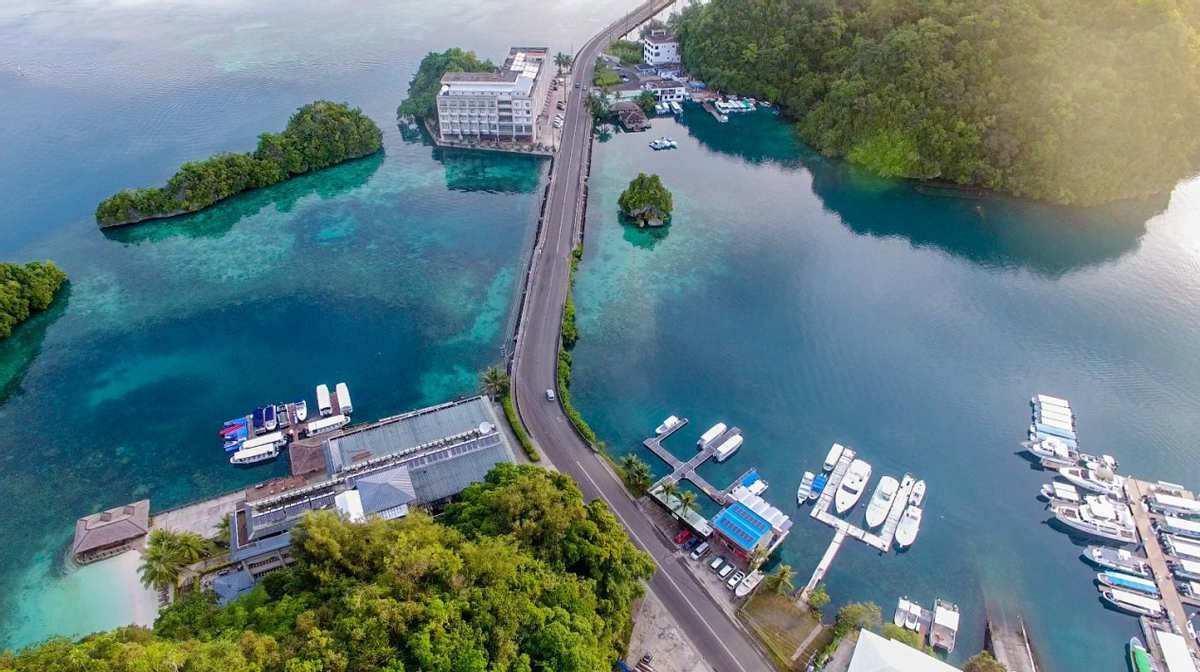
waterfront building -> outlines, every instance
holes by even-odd
[[[898,641],[886,638],[866,629],[862,629],[855,644],[847,672],[957,672],[957,668],[923,652]]]
[[[323,480],[301,482],[300,486],[255,497],[249,489],[247,499],[234,513],[229,528],[231,569],[212,582],[222,605],[251,590],[264,575],[292,563],[290,531],[308,511],[336,509],[350,520],[362,520],[371,514],[387,519],[401,518],[417,507],[437,513],[472,483],[479,482],[499,463],[514,462],[512,449],[489,402],[482,396],[395,416],[322,442],[330,472]]]
[[[729,549],[735,556],[748,561],[757,550],[765,551],[768,556],[780,545],[789,533],[792,523],[788,516],[758,496],[750,493],[744,486],[739,485],[730,492],[731,503],[711,520],[712,538]]]
[[[149,530],[149,499],[144,499],[139,501],[80,518],[77,521],[72,551],[75,560],[82,564],[104,559],[117,555],[131,548],[145,537]]]
[[[675,64],[680,63],[680,56],[679,43],[673,34],[668,29],[654,29],[643,40],[643,60],[648,64],[652,65]]]
[[[487,73],[449,72],[442,77],[437,103],[438,135],[442,141],[484,140],[534,142],[538,141],[538,119],[542,115],[552,77],[550,52],[547,47],[512,47],[504,64],[497,72]]]
[[[633,131],[642,131],[650,128],[650,123],[643,110],[635,103],[627,100],[624,100],[614,103],[610,107],[610,113],[616,116],[619,122],[626,130]]]
[[[662,79],[645,82],[643,85],[644,89],[651,91],[656,95],[657,102],[681,102],[685,100],[686,96],[686,86],[684,83],[670,79]]]

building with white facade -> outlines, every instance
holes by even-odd
[[[643,59],[645,63],[652,65],[672,64],[680,63],[680,53],[678,41],[667,29],[654,29],[643,40]]]
[[[553,76],[548,47],[513,47],[500,71],[490,73],[446,73],[441,79],[441,89],[437,97],[438,135],[442,141],[481,140],[532,142],[538,141],[538,120],[542,113]]]
[[[644,83],[643,88],[654,93],[658,102],[681,102],[685,100],[686,96],[686,85],[674,80],[664,79],[662,80],[653,80]]]

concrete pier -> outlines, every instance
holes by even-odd
[[[723,504],[724,491],[713,486],[696,473],[696,469],[714,456],[717,448],[730,439],[741,434],[741,430],[735,427],[729,429],[703,446],[695,456],[685,462],[678,459],[662,446],[663,441],[689,421],[684,419],[663,434],[645,440],[642,444],[671,467],[672,471],[653,485],[652,490],[669,483],[677,483],[682,480],[687,480],[719,504]]]
[[[986,626],[985,637],[985,648],[1000,662],[1005,665],[1008,672],[1039,672],[1022,618],[1018,615],[1014,623],[989,619]]]

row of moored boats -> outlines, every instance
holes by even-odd
[[[905,597],[900,599],[892,622],[897,626],[917,633],[921,641],[926,642],[933,648],[950,652],[954,649],[960,617],[958,606],[945,600],[937,599],[933,611],[926,610],[916,602]]]
[[[274,459],[287,444],[290,434],[284,431],[292,426],[306,423],[308,416],[307,402],[303,399],[298,399],[291,405],[280,403],[257,408],[251,414],[225,422],[220,432],[225,452],[232,454],[229,460],[232,465],[248,465]],[[353,411],[348,388],[344,382],[336,384],[339,412],[334,414],[330,392],[327,385],[319,385],[316,390],[319,418],[307,423],[302,430],[306,436],[315,436],[341,428],[350,423],[349,416]]]

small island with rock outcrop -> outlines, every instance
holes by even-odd
[[[619,198],[618,204],[625,218],[641,227],[659,227],[668,224],[673,205],[671,192],[665,187],[657,174],[647,175],[639,172]]]
[[[249,154],[222,153],[204,160],[184,163],[165,187],[123,190],[100,203],[96,211],[96,221],[102,227],[123,225],[198,211],[236,194],[282,182],[294,176],[372,154],[382,147],[382,132],[376,124],[359,109],[327,101],[317,101],[302,107],[291,117],[283,133],[265,133],[260,135],[257,149]]]

